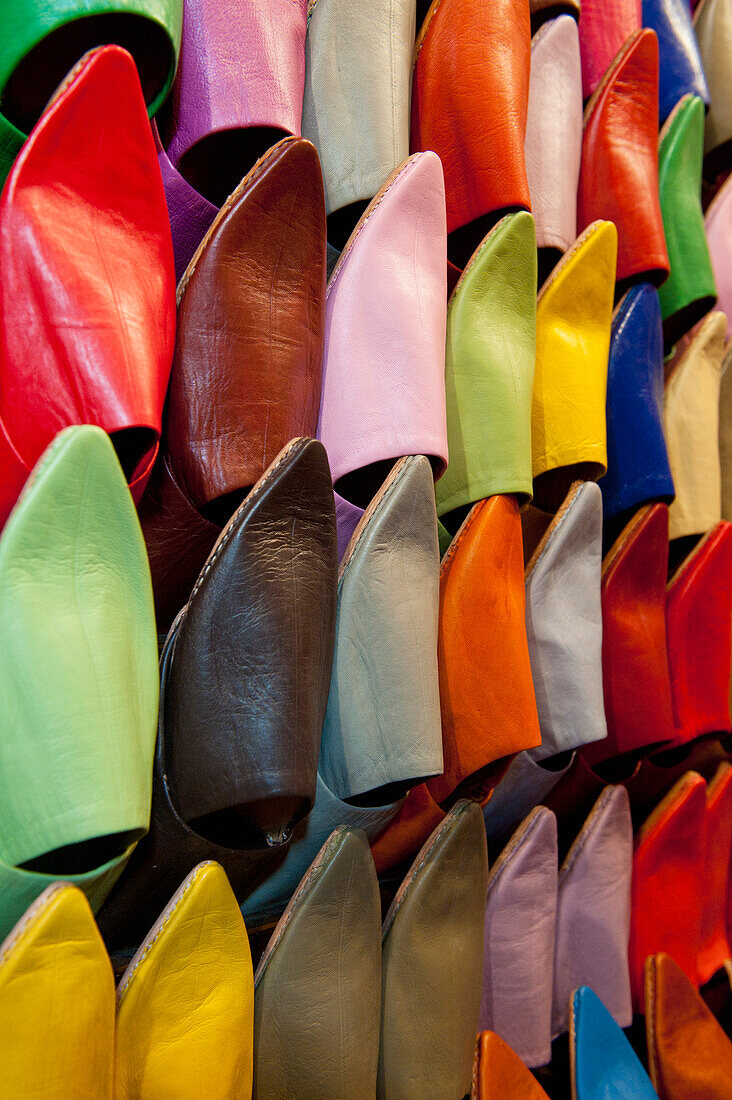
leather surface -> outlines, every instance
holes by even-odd
[[[628,952],[633,854],[633,834],[628,794],[623,786],[608,786],[603,791],[559,870],[556,925],[552,1021],[552,1038],[569,1030],[571,993],[580,986],[590,986],[622,1029],[631,1025],[632,1015]]]
[[[307,872],[273,934],[255,974],[255,1059],[254,1100],[308,1100],[315,1096],[328,1100],[356,1097],[372,1100],[375,1096],[379,1040],[379,1013],[381,985],[379,940],[380,908],[378,884],[366,839],[361,832],[342,827],[334,831]]]
[[[400,800],[384,804],[354,805],[343,801],[330,791],[319,772],[317,776],[315,804],[309,814],[294,827],[291,840],[286,849],[282,862],[273,867],[264,880],[243,901],[242,910],[246,919],[280,914],[293,895],[301,879],[334,829],[341,825],[363,831],[370,842],[379,837],[396,817],[403,804]],[[404,853],[405,858],[413,854],[410,850]],[[445,815],[439,811],[438,821]],[[428,826],[427,836],[433,827]]]
[[[704,985],[732,957],[726,924],[729,869],[732,850],[732,765],[726,760],[718,768],[707,786],[706,865],[706,877],[701,916],[701,931],[698,961],[698,973],[700,985]]]
[[[657,1095],[641,1063],[627,1039],[601,1001],[591,989],[585,986],[575,992],[572,999],[572,1022],[570,1036],[572,1055],[572,1100],[657,1100]]]
[[[551,247],[565,252],[576,238],[576,206],[582,137],[582,98],[578,32],[576,20],[567,14],[543,24],[531,41],[531,70],[525,144],[526,170],[538,247]]]
[[[384,920],[382,935],[382,975],[381,1030],[377,1092],[378,1100],[420,1100],[428,1094],[447,1100],[461,1100],[469,1090],[480,999],[480,983],[488,860],[482,817],[478,804],[459,801],[427,841],[401,885]]]
[[[603,700],[602,673],[602,619],[600,598],[602,521],[600,489],[592,482],[574,484],[557,515],[553,518],[528,561],[525,572],[527,638],[542,744],[517,756],[498,785],[483,812],[489,837],[516,825],[557,784],[569,762],[558,770],[551,758],[607,736]],[[546,769],[539,762],[550,760]],[[524,514],[524,526],[531,510]]]
[[[728,179],[717,193],[705,213],[705,231],[715,280],[717,288],[719,308],[725,313],[727,320],[727,339],[732,336],[732,183]]]
[[[705,154],[709,154],[732,139],[732,103],[730,99],[729,67],[727,63],[732,51],[732,4],[727,0],[705,0],[695,10],[694,31],[709,92],[709,106],[705,123]]]
[[[728,344],[720,393],[720,458],[722,489],[722,515],[725,520],[732,520],[732,372],[729,368],[732,363],[732,352]]]
[[[445,381],[447,397],[447,423],[450,463],[436,490],[438,516],[497,493],[515,493],[531,497],[531,401],[536,345],[536,245],[533,218],[522,212],[504,217],[487,235],[462,274],[448,305]]]
[[[700,1100],[723,1100],[732,1091],[732,1043],[685,974],[667,954],[661,953],[647,958],[645,971],[647,1011],[646,1018],[649,1070],[660,1100],[686,1100],[690,1097]]]
[[[647,282],[631,288],[618,304],[613,315],[609,358],[606,414],[607,426],[608,469],[600,484],[605,518],[611,519],[629,509],[657,499],[671,501],[675,492],[663,424],[664,375],[662,318],[657,291]]]
[[[659,292],[667,344],[671,344],[712,308],[717,294],[705,232],[701,204],[701,185],[704,125],[704,104],[698,96],[684,96],[670,114],[659,135],[659,189],[664,228],[670,263],[670,276]]]
[[[350,0],[317,0],[309,5],[304,96],[302,119],[303,134],[317,146],[323,169],[327,212],[335,211],[353,202],[371,199],[391,172],[409,155],[409,123],[412,56],[415,38],[416,0],[377,0],[366,5]]]
[[[579,232],[596,219],[606,219],[615,223],[618,233],[617,281],[641,279],[659,285],[668,275],[669,263],[658,191],[657,112],[658,82],[658,45],[653,31],[643,30],[634,33],[618,53],[585,109],[581,168],[578,191],[577,227]]]
[[[222,534],[167,639],[173,656],[166,684],[164,718],[168,746],[167,771],[182,818],[188,822],[209,814],[236,807],[240,816],[247,818],[246,803],[287,800],[292,818],[276,813],[265,833],[284,834],[311,809],[315,795],[315,777],[329,685],[335,632],[336,536],[328,463],[322,444],[300,438],[286,447],[242,504]]]
[[[720,392],[726,337],[726,319],[723,313],[716,311],[707,316],[686,347],[680,348],[667,366],[667,378],[664,397],[664,429],[676,493],[669,509],[669,537],[673,538],[705,533],[721,519],[721,475],[719,445],[719,418]]]
[[[572,468],[577,468],[587,479],[596,479],[604,474],[607,466],[605,408],[608,360],[618,238],[615,227],[606,221],[589,225],[555,268],[541,289],[537,306],[536,367],[534,375],[531,426],[533,479],[551,471],[562,470],[561,482],[566,483],[563,498],[573,479]]]
[[[160,718],[155,762],[151,832],[99,920],[107,942],[116,948],[137,946],[151,921],[184,876],[203,859],[216,859],[226,871],[239,902],[284,860],[286,842],[296,821],[311,808],[315,796],[317,759],[329,684],[335,623],[336,581],[336,531],[327,462],[321,445],[311,440],[296,440],[286,449],[228,523],[203,570],[193,594],[168,636],[162,658]]]
[[[3,1092],[9,1097],[77,1097],[81,1100],[112,1100],[114,1060],[114,981],[111,965],[84,894],[67,883],[57,883],[46,888],[26,912],[0,946],[0,1019],[3,1029]]]
[[[315,433],[320,397],[324,327],[325,222],[322,182],[315,147],[301,138],[279,141],[256,165],[230,197],[214,221],[178,286],[178,326],[161,452],[140,514],[151,564],[159,628],[165,630],[187,598],[221,527],[210,516],[224,520],[291,438]]]
[[[188,265],[218,212],[218,208],[197,192],[180,174],[173,166],[160,142],[157,127],[153,123],[153,135],[156,141],[158,160],[163,183],[172,236],[176,284],[180,281]]]
[[[186,174],[186,157],[197,144],[220,132],[255,127],[270,128],[294,135],[300,135],[305,68],[306,0],[253,0],[244,7],[211,0],[185,0],[185,11],[179,64],[170,99],[165,138],[168,154],[173,165]],[[205,155],[203,146],[198,152]]]
[[[603,561],[601,594],[603,622],[602,652],[604,697],[609,737],[581,751],[591,765],[625,753],[646,754],[652,746],[674,740],[674,729],[666,638],[665,610],[668,551],[668,507],[662,503],[640,508],[617,538]]]
[[[439,804],[469,790],[474,797],[484,797],[498,779],[511,754],[539,745],[541,740],[527,644],[521,525],[517,502],[512,496],[497,496],[478,503],[469,513],[440,567],[440,611],[438,654],[444,761],[444,773],[428,782],[429,793]]]
[[[668,585],[666,618],[671,688],[677,742],[685,743],[702,734],[728,732],[731,727],[729,696],[730,672],[730,623],[732,619],[732,524],[722,521],[714,526],[676,570]]]
[[[642,25],[641,0],[582,0],[580,15],[579,31],[581,54],[583,97],[588,98],[602,81],[614,58],[628,40]]]
[[[215,862],[200,863],[187,877],[159,917],[120,980],[118,991],[115,1054],[115,1100],[189,1100],[205,1095],[213,1100],[251,1097],[253,1066],[253,976],[250,949],[242,916],[223,869]]]
[[[20,117],[29,129],[66,75],[87,51],[115,41],[132,52],[142,76],[150,117],[154,115],[165,100],[174,77],[180,48],[183,0],[56,0],[38,3],[33,0],[16,0],[3,13],[4,36],[0,52],[0,93],[3,97],[5,110],[12,109],[10,117],[20,125]],[[11,78],[25,61],[25,73],[13,82]],[[38,59],[28,67],[28,56],[36,51]],[[121,129],[113,135],[119,141],[123,136]]]
[[[494,1032],[485,1031],[478,1037],[477,1066],[471,1100],[537,1100],[547,1100],[547,1095],[521,1060],[504,1040]]]
[[[557,829],[554,814],[540,805],[529,814],[491,868],[488,885],[483,972],[483,988],[478,1031],[492,1030],[504,1039],[530,1068],[548,1064],[551,1058],[551,1015],[557,893]]]
[[[412,787],[417,780],[443,772],[443,755],[438,670],[439,557],[432,472],[425,456],[410,456],[397,462],[358,525],[340,568],[333,668],[323,730],[319,770],[327,786],[342,800],[396,784]]]
[[[708,105],[710,98],[698,45],[694,30],[690,8],[686,0],[642,0],[643,25],[653,29],[657,35],[659,47],[659,116],[662,124],[684,94],[691,94],[700,97]]]
[[[0,538],[0,581],[3,591],[0,621],[7,644],[0,672],[0,697],[6,724],[0,750],[0,897],[0,924],[6,933],[31,901],[52,881],[51,872],[77,882],[97,909],[126,863],[135,842],[147,829],[150,810],[150,776],[158,698],[157,651],[149,573],[134,507],[109,440],[99,428],[80,426],[60,434],[38,464]],[[107,845],[78,852],[59,853],[55,850],[105,837],[115,838]],[[23,869],[22,863],[44,856],[43,869]]]
[[[59,430],[74,424],[92,423],[115,435],[133,492],[138,500],[156,454],[174,341],[174,278],[172,249],[163,190],[137,72],[129,54],[112,45],[86,55],[62,85],[15,162],[0,198],[0,264],[4,273],[0,290],[0,468],[1,472],[0,522],[4,522],[31,468]]]
[[[634,1011],[644,1012],[643,970],[646,957],[662,950],[671,955],[696,986],[702,908],[706,876],[706,783],[698,773],[688,772],[674,786],[636,833],[633,867],[629,958]]]
[[[432,152],[411,157],[386,181],[361,218],[344,249],[328,284],[322,397],[318,435],[327,449],[334,481],[373,463],[410,454],[423,454],[430,457],[439,476],[448,460],[445,419],[444,358],[446,279],[446,249],[443,176],[438,158]]]
[[[509,207],[530,207],[524,152],[530,68],[530,24],[528,0],[499,0],[486,6],[478,0],[433,0],[416,41],[411,110],[411,151],[433,149],[440,157],[444,166],[448,233],[486,214]]]
[[[646,1032],[648,1047],[648,1066],[660,1100],[685,1100],[688,1096],[700,1100],[719,1100],[730,1095],[732,1088],[732,1044],[685,974],[668,955],[661,953],[646,959],[646,1001],[649,1007],[646,1017]]]

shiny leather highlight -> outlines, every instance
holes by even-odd
[[[0,931],[7,933],[31,901],[54,879],[63,877],[79,885],[97,910],[149,825],[150,779],[158,698],[157,649],[149,573],[135,509],[108,437],[98,427],[80,426],[63,431],[42,457],[6,525],[0,540],[0,626],[6,642],[0,673],[0,699],[5,720],[0,747]]]
[[[220,530],[243,496],[293,437],[314,435],[319,410],[324,329],[325,221],[322,181],[315,148],[303,139],[286,138],[264,156],[231,195],[209,229],[179,285],[177,336],[160,453],[140,514],[151,564],[159,629],[166,630],[188,597]],[[299,218],[291,218],[296,203]]]
[[[593,481],[604,474],[607,467],[605,409],[608,360],[617,250],[617,231],[610,222],[598,222],[588,227],[554,269],[539,293],[537,308],[536,365],[534,376],[531,424],[532,465],[534,480],[548,474],[552,482],[552,493],[563,499],[576,475]]]
[[[569,1030],[572,992],[583,984],[592,988],[621,1028],[630,1027],[632,1012],[628,953],[633,855],[633,833],[628,795],[623,786],[608,786],[603,791],[564,860],[559,872],[556,923],[552,1025],[552,1038]]]
[[[338,485],[339,480],[372,464],[414,453],[429,456],[438,477],[448,460],[445,418],[444,357],[446,282],[446,249],[443,174],[438,157],[430,152],[408,158],[387,180],[364,213],[344,249],[328,283],[322,396],[318,436],[327,448],[334,484],[349,499],[349,491]],[[352,501],[365,506],[368,498]]]
[[[531,45],[531,71],[525,144],[526,171],[539,248],[554,248],[563,252],[570,248],[576,237],[576,210],[582,138],[582,98],[578,32],[576,20],[567,14],[544,24],[533,38]]]
[[[323,170],[327,213],[359,201],[370,201],[393,170],[408,157],[412,55],[416,31],[416,0],[374,0],[366,5],[350,0],[317,0],[309,5],[304,96],[302,122],[303,132],[317,147]]]
[[[494,1032],[484,1031],[478,1038],[476,1057],[477,1062],[471,1100],[544,1100],[548,1100],[547,1094],[538,1083],[535,1078],[511,1047]]]
[[[646,1019],[649,1070],[660,1100],[725,1100],[732,1089],[732,1043],[685,974],[667,953],[659,953],[647,958],[645,971],[647,1012]]]
[[[577,226],[579,232],[598,218],[614,222],[618,231],[617,280],[622,283],[641,280],[660,285],[670,270],[658,189],[659,176],[657,143],[658,49],[655,34],[649,30],[634,32],[618,53],[585,109],[581,168],[579,181]]]
[[[721,519],[721,474],[719,444],[719,418],[720,392],[726,337],[726,319],[723,313],[716,311],[707,316],[685,347],[680,347],[668,365],[664,401],[664,428],[676,493],[669,509],[669,538],[704,534]]]
[[[704,124],[704,104],[698,96],[684,96],[670,114],[659,135],[659,190],[664,229],[670,263],[670,277],[659,291],[667,348],[672,345],[713,307],[717,294],[705,232],[701,203],[701,186]]]
[[[377,1088],[377,1100],[421,1100],[430,1094],[448,1100],[461,1100],[469,1090],[480,999],[480,962],[483,950],[483,928],[488,867],[485,835],[480,808],[474,802],[459,801],[424,845],[402,883],[385,918],[382,931],[382,975],[381,1034]]]
[[[698,979],[698,958],[706,873],[706,783],[698,773],[688,772],[674,786],[636,833],[633,869],[629,958],[634,1011],[644,1012],[644,964],[647,956],[660,951],[668,952],[696,986]]]
[[[583,91],[584,99],[590,97],[602,80],[617,54],[628,40],[642,25],[641,0],[582,0],[579,25]]]
[[[519,755],[498,784],[483,811],[489,838],[504,833],[516,824],[555,787],[564,770],[551,758],[607,736],[603,699],[601,650],[602,628],[600,593],[602,542],[602,517],[600,489],[593,482],[575,483],[557,514],[552,518],[530,557],[525,569],[526,629],[542,744]],[[543,523],[549,518],[531,507],[523,513],[524,538],[535,516]]]
[[[675,491],[663,423],[664,383],[663,339],[661,310],[656,289],[647,282],[630,289],[616,307],[612,321],[607,390],[607,432],[608,470],[600,483],[606,520],[653,500],[672,501]]]
[[[134,496],[139,499],[155,458],[173,350],[175,314],[173,256],[163,189],[137,72],[130,55],[110,45],[86,55],[61,86],[17,158],[0,197],[0,265],[4,274],[0,288],[0,522],[4,522],[32,467],[60,429],[79,423],[97,424],[114,437]]]
[[[364,514],[340,568],[333,668],[323,729],[319,771],[326,785],[342,800],[396,785],[407,788],[423,778],[443,773],[443,755],[438,673],[439,558],[432,472],[425,456],[410,456],[399,461]]]
[[[253,1100],[342,1100],[345,1096],[375,1100],[379,1041],[379,1013],[381,984],[380,933],[380,908],[378,884],[366,839],[361,832],[342,827],[333,832],[306,874],[273,933],[255,973],[254,1023],[255,1069]]]
[[[448,233],[497,210],[530,206],[524,154],[530,66],[530,24],[528,0],[497,0],[489,5],[476,0],[433,0],[417,38],[412,86],[410,150],[433,149],[440,157],[444,166]]]
[[[203,1095],[214,1100],[250,1099],[252,1086],[254,989],[251,955],[243,919],[223,869],[215,862],[204,862],[190,873],[159,917],[120,980],[118,991],[115,1055],[115,1100],[154,1100],[174,1096],[179,1100],[192,1100]]]
[[[326,457],[320,443],[300,438],[286,448],[229,521],[164,645],[161,666],[161,703],[154,771],[151,831],[99,919],[107,943],[117,950],[138,944],[153,918],[184,876],[203,859],[214,859],[225,868],[239,902],[282,862],[293,826],[312,807],[316,788],[316,766],[330,678],[335,622],[336,586],[336,539],[334,506]]]
[[[710,98],[699,49],[693,26],[690,7],[686,0],[642,0],[643,25],[653,29],[657,35],[659,48],[659,120],[663,124],[683,95],[688,94],[698,96],[708,105]]]
[[[591,765],[624,754],[645,755],[651,748],[675,740],[666,638],[665,608],[668,553],[668,507],[662,503],[640,508],[617,538],[603,560],[602,581],[603,644],[602,649],[604,696],[608,738],[583,749],[582,754]]]
[[[625,1035],[595,993],[585,985],[574,993],[572,1000],[570,1039],[573,1100],[658,1100],[656,1093],[641,1063]]]
[[[483,988],[478,1031],[492,1030],[502,1037],[530,1068],[546,1065],[551,1059],[551,1016],[557,894],[557,828],[555,814],[540,805],[529,814],[492,866],[488,882],[483,970]]]
[[[204,196],[219,206],[251,167],[252,163],[283,135],[300,135],[305,68],[307,0],[252,0],[244,7],[215,0],[186,0],[180,61],[161,132],[172,164]]]
[[[732,619],[732,523],[722,521],[714,526],[676,570],[668,585],[666,614],[671,690],[677,742],[683,745],[701,734],[730,732],[731,726],[729,695],[730,675],[730,623]]]
[[[531,494],[531,399],[536,349],[536,242],[533,218],[522,212],[504,217],[486,237],[463,272],[448,305],[445,374],[448,443],[450,448],[450,465],[436,487],[438,517],[497,493]]]
[[[9,1097],[73,1097],[82,1100],[112,1100],[114,1063],[114,979],[110,962],[84,895],[69,883],[57,883],[46,888],[26,912],[0,946],[0,1021],[4,1043],[2,1091]]]
[[[512,496],[495,496],[473,507],[450,547],[440,567],[440,612],[438,651],[444,761],[444,773],[428,782],[429,793],[439,804],[469,791],[473,797],[484,797],[495,783],[513,753],[539,745],[541,741],[527,644],[521,525],[517,502]]]

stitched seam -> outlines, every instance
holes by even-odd
[[[50,900],[63,890],[64,882],[59,882],[54,885],[53,892],[44,898],[40,895],[27,910],[20,922],[20,927],[16,927],[9,935],[4,942],[2,951],[0,955],[0,965],[27,939],[30,933],[37,924],[41,914],[48,910]]]
[[[255,977],[255,989],[265,972],[267,964],[272,957],[294,915],[298,907],[300,899],[308,892],[313,879],[320,876],[325,861],[335,849],[347,831],[347,826],[343,825],[336,829],[312,864],[292,897],[281,918],[275,938],[268,944],[257,968],[257,973]]]
[[[119,1005],[124,997],[132,979],[156,942],[168,925],[193,886],[199,878],[211,861],[205,861],[194,873],[170,911],[153,936],[146,945],[141,955],[130,971],[124,983],[117,992],[117,1000]]]
[[[420,35],[415,47],[412,64],[413,70],[416,65],[417,59],[426,40],[429,29],[438,10],[441,7],[443,0],[437,0],[428,11],[420,31]]]
[[[476,504],[471,509],[455,537],[452,541],[441,563],[440,570],[440,575],[456,552],[460,544],[464,539],[468,531],[484,509]],[[484,502],[479,502],[480,505],[484,505]]]
[[[201,585],[223,551],[231,540],[236,530],[235,521],[247,506],[252,507],[253,497],[260,498],[264,489],[293,449],[302,442],[302,438],[298,438],[289,444],[261,480],[250,493],[231,518],[228,528],[223,534],[216,548],[199,575],[186,606],[190,607]]]
[[[592,835],[596,829],[604,808],[610,798],[603,793],[592,811],[572,846],[559,872],[559,881],[560,885],[567,876]],[[607,786],[606,791],[612,789]]]
[[[542,287],[537,300],[537,306],[542,300],[546,292],[554,286],[559,277],[563,273],[570,262],[583,246],[590,239],[606,224],[601,218],[592,223],[582,232],[575,242],[572,248],[555,267],[552,273]]]
[[[340,588],[352,563],[358,548],[371,523],[383,509],[388,499],[395,489],[399,482],[405,475],[409,465],[408,460],[402,460],[403,464],[382,496],[378,498],[369,515],[369,509],[364,513],[363,524],[344,565],[339,581]]]
[[[268,150],[255,164],[240,183],[227,198],[201,241],[182,276],[176,290],[176,306],[180,305],[181,300],[190,280],[195,272],[207,245],[232,208],[252,186],[261,178],[263,171],[269,162],[280,151],[282,146],[293,144],[297,139],[292,136],[283,138]]]
[[[541,818],[541,814],[536,814],[529,827],[522,833],[520,827],[514,834],[508,844],[503,850],[494,864],[489,876],[487,896],[489,896],[496,883],[499,881],[507,866],[509,866],[517,850],[532,834]]]
[[[597,109],[604,94],[612,79],[616,76],[634,45],[640,39],[644,28],[638,28],[626,43],[615,64],[610,66],[595,92],[588,102],[584,113],[583,128],[587,125]]]
[[[655,1020],[655,958],[648,970],[648,979],[646,983],[646,1016],[648,1027],[648,1041],[649,1065],[651,1073],[652,1083],[658,1092],[659,1082],[657,1062]]]
[[[516,211],[512,214],[504,215],[488,232],[481,243],[471,257],[467,265],[461,274],[454,288],[447,306],[452,302],[467,276],[476,265],[482,253],[492,241],[499,228],[517,213],[522,211]]]
[[[385,918],[382,939],[382,941],[391,928],[398,913],[403,904],[410,887],[419,873],[429,860],[438,844],[442,841],[445,832],[444,823],[436,830],[436,834],[423,853],[416,864],[414,864],[397,892],[391,907]],[[459,820],[457,816],[452,821]]]
[[[526,580],[530,577],[552,547],[563,525],[566,521],[580,496],[580,491],[578,488],[569,504],[559,516],[555,518],[543,536],[544,546],[535,560],[530,561],[526,576]]]
[[[339,279],[345,266],[345,261],[350,255],[358,239],[371,219],[376,210],[401,177],[413,166],[416,154],[412,154],[407,160],[388,185],[373,199],[343,250],[339,258],[330,280],[326,289],[326,302],[329,297],[332,288]]]

